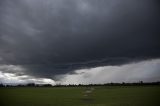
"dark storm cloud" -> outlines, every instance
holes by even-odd
[[[0,64],[7,64],[22,65],[27,71],[25,73],[37,76],[45,76],[49,77],[54,75],[67,73],[80,68],[94,67],[104,65],[119,65],[130,62],[150,58],[155,58],[160,57],[160,43],[159,45],[160,25],[159,4],[158,0],[119,0],[49,0],[1,0],[0,5]]]

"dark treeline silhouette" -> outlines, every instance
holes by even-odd
[[[112,83],[98,84],[80,84],[76,85],[76,84],[63,85],[59,84],[55,85],[47,84],[37,84],[33,83],[23,84],[12,84],[14,85],[8,84],[0,84],[0,87],[83,87],[98,86],[138,86],[153,85],[160,85],[160,81],[154,82],[148,82],[138,81],[140,82],[128,83],[124,82],[120,83],[114,83],[110,82]]]

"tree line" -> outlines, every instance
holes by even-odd
[[[154,82],[148,82],[138,81],[140,82],[128,83],[124,82],[120,83],[116,83],[110,82],[112,83],[98,84],[72,84],[64,85],[58,84],[54,85],[48,84],[37,84],[33,83],[23,84],[13,84],[15,85],[7,84],[0,84],[0,87],[82,87],[97,86],[138,86],[153,85],[160,85],[160,81]]]

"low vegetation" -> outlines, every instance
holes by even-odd
[[[116,85],[118,86],[77,86],[71,87],[73,86],[61,87],[63,86],[57,87],[43,87],[45,86],[37,87],[1,87],[0,90],[0,106],[160,106],[159,97],[160,99],[160,86],[158,85],[133,86],[134,85],[130,86],[124,85],[126,86],[120,85]]]

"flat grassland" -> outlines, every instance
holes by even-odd
[[[96,87],[93,86],[89,87],[16,87],[0,88],[0,106],[160,106],[160,86],[102,86]]]

